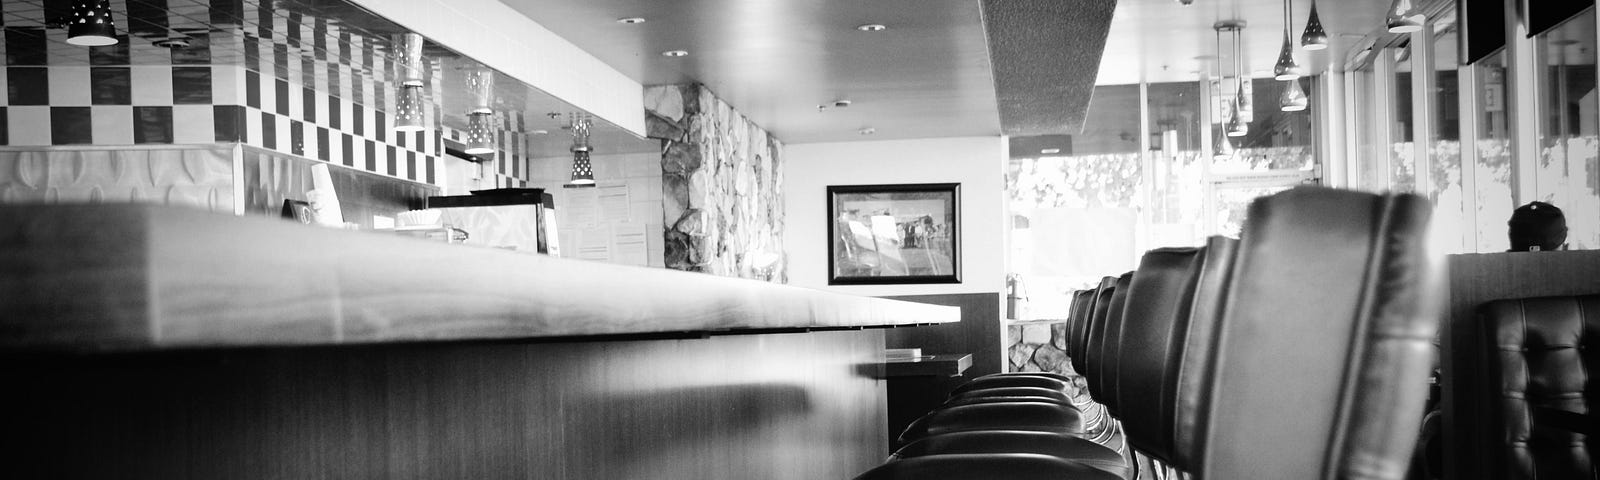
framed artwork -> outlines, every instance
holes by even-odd
[[[959,283],[959,183],[936,184],[862,185],[828,186],[829,285]]]

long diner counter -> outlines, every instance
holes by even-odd
[[[851,296],[745,280],[667,270],[604,264],[439,243],[420,239],[310,227],[269,219],[235,217],[188,210],[132,205],[0,206],[0,304],[0,350],[130,351],[239,346],[272,346],[696,333],[749,333],[905,326],[959,321],[959,308]]]
[[[17,478],[252,479],[298,478],[657,479],[669,478],[802,480],[853,477],[887,456],[883,329],[870,328],[959,321],[959,308],[849,296],[709,275],[593,263],[189,211],[133,206],[0,207],[0,382],[15,394],[0,396],[0,456]]]

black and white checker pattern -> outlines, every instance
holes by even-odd
[[[389,55],[387,35],[372,35],[356,28],[301,13],[316,10],[295,0],[111,0],[124,40],[115,46],[86,48],[65,43],[65,29],[46,27],[66,4],[44,0],[12,0],[4,3],[4,43],[0,45],[7,61],[6,75],[0,75],[0,145],[93,145],[241,143],[424,183],[441,184],[446,157],[440,123],[440,96],[430,94],[425,116],[433,127],[419,133],[400,134],[391,129],[397,64]],[[501,186],[522,186],[528,175],[528,137],[520,132],[520,114],[504,116],[496,173]],[[169,48],[154,45],[157,40],[182,37],[189,47]],[[435,67],[430,85],[443,83]]]

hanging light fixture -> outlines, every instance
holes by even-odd
[[[1281,111],[1290,112],[1302,111],[1308,109],[1309,101],[1303,89],[1301,88],[1299,80],[1288,81],[1284,92],[1280,97],[1280,107]]]
[[[1226,126],[1226,135],[1233,137],[1244,136],[1248,134],[1250,112],[1253,107],[1253,102],[1250,102],[1247,93],[1246,84],[1251,80],[1247,77],[1242,61],[1243,52],[1242,47],[1242,30],[1244,26],[1241,22],[1233,30],[1234,64],[1234,73],[1238,85],[1234,100],[1231,104],[1230,119]]]
[[[1235,155],[1236,151],[1231,142],[1228,136],[1219,133],[1214,136],[1213,147],[1213,159],[1218,161],[1230,159]]]
[[[1418,14],[1411,0],[1393,0],[1391,6],[1387,12],[1387,28],[1390,33],[1412,33],[1422,30],[1426,17]]]
[[[400,76],[400,81],[403,86],[425,86],[426,69],[423,60],[424,39],[420,34],[412,33],[395,35],[394,39],[395,49],[398,54],[398,72]]]
[[[1304,50],[1323,50],[1328,48],[1329,38],[1320,21],[1315,0],[1313,0],[1311,5],[1309,17],[1304,31],[1301,37],[1301,45]]]
[[[492,154],[496,151],[495,132],[493,125],[494,112],[492,108],[493,98],[493,85],[494,71],[479,65],[468,72],[466,81],[471,101],[467,114],[468,126],[466,133],[465,152],[474,155]]]
[[[586,188],[595,186],[590,159],[591,153],[591,148],[589,144],[589,139],[591,123],[588,119],[574,119],[571,127],[574,143],[570,150],[573,154],[573,163],[569,182],[563,187],[568,188]]]
[[[73,0],[70,14],[67,43],[75,45],[86,46],[106,46],[118,43],[116,31],[109,5],[109,0]]]
[[[425,130],[425,71],[422,54],[423,38],[420,34],[408,33],[395,35],[392,43],[396,54],[397,72],[397,80],[400,85],[394,112],[394,130],[402,132],[413,132]]]
[[[394,129],[398,131],[407,132],[421,131],[425,129],[424,100],[423,86],[402,86],[396,101],[396,106],[394,116]]]
[[[487,67],[479,67],[470,72],[467,77],[467,86],[470,96],[469,113],[492,113],[493,109],[495,82],[495,72]]]
[[[1304,70],[1295,60],[1293,55],[1294,51],[1290,37],[1290,32],[1292,24],[1292,0],[1284,0],[1284,26],[1282,44],[1278,58],[1274,68],[1275,79],[1281,81],[1288,81],[1295,80],[1304,75]]]
[[[486,155],[495,153],[495,133],[492,123],[493,113],[474,113],[468,115],[468,123],[466,131],[465,147],[464,152],[471,155]]]

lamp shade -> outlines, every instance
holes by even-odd
[[[109,5],[109,0],[73,0],[69,22],[67,43],[84,46],[106,46],[118,43],[115,27]]]
[[[493,113],[474,113],[468,115],[468,124],[466,132],[465,147],[464,152],[473,155],[480,155],[491,154],[495,152],[495,133],[491,124]]]
[[[1410,0],[1393,0],[1391,6],[1387,12],[1387,30],[1392,33],[1412,33],[1422,30],[1425,17],[1415,12],[1415,8]]]
[[[564,186],[568,188],[577,188],[594,187],[595,185],[590,158],[590,151],[588,146],[575,146],[572,148],[573,154],[573,163],[569,182]]]
[[[1328,48],[1329,38],[1320,20],[1315,1],[1312,2],[1306,27],[1301,37],[1301,47],[1306,50],[1322,50]]]
[[[414,33],[397,34],[394,41],[398,56],[399,63],[398,68],[402,85],[409,86],[423,86],[425,82],[425,65],[423,61],[423,49],[425,41],[422,35]]]
[[[495,72],[487,68],[480,68],[467,74],[467,87],[469,92],[471,104],[468,113],[491,113],[494,97]]]
[[[394,129],[397,131],[410,132],[425,130],[424,95],[422,86],[402,86],[398,95],[394,115]]]
[[[1309,101],[1303,89],[1301,88],[1299,80],[1288,81],[1283,94],[1280,97],[1280,110],[1287,112],[1294,112],[1306,110],[1309,104]]]
[[[1281,81],[1288,81],[1295,80],[1304,75],[1304,70],[1295,60],[1293,56],[1294,50],[1287,29],[1284,34],[1282,45],[1280,50],[1280,54],[1274,68],[1275,79]]]
[[[1225,160],[1234,156],[1236,152],[1228,136],[1219,134],[1215,136],[1213,143],[1213,158],[1216,160]]]
[[[1249,120],[1246,120],[1244,112],[1252,107],[1246,105],[1246,93],[1243,86],[1243,82],[1251,81],[1248,78],[1240,77],[1241,85],[1233,102],[1230,102],[1230,113],[1228,122],[1226,124],[1226,135],[1232,137],[1244,136],[1248,134],[1249,130]]]

